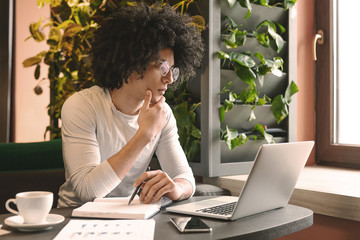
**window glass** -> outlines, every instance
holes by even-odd
[[[335,86],[334,99],[336,104],[334,104],[334,128],[334,142],[340,144],[360,144],[360,126],[360,111],[357,103],[359,102],[360,78],[359,74],[358,74],[360,66],[358,60],[360,53],[360,46],[358,43],[356,24],[357,20],[356,19],[359,13],[360,5],[360,0],[350,0],[344,1],[338,0],[333,2],[335,3],[334,10],[337,9],[333,16],[337,16],[337,24],[334,24],[334,47],[338,49],[334,51],[336,69],[334,73],[336,83]]]

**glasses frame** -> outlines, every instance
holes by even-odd
[[[165,77],[171,70],[171,76],[172,82],[174,82],[178,80],[180,73],[180,72],[179,68],[174,66],[170,67],[169,61],[165,60],[159,65],[160,74]]]

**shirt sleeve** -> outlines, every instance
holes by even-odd
[[[62,125],[63,157],[67,176],[70,180],[76,195],[84,202],[93,200],[98,197],[103,197],[114,189],[121,181],[111,167],[107,161],[101,162],[100,150],[96,135],[96,114],[94,109],[90,103],[81,95],[76,93],[64,103],[61,114],[62,118]]]
[[[163,130],[156,150],[156,154],[162,169],[165,172],[173,179],[178,179],[180,178],[188,180],[192,186],[193,190],[191,196],[195,193],[195,181],[192,170],[189,165],[185,154],[180,144],[179,140],[178,131],[175,118],[169,106],[167,104],[169,114],[168,115],[168,121]]]

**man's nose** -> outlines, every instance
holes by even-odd
[[[173,82],[172,71],[169,71],[164,77],[163,75],[163,79],[166,80],[164,82],[168,84],[172,84]]]

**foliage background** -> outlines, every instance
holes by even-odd
[[[96,82],[91,73],[91,63],[89,57],[92,39],[100,21],[117,9],[129,5],[135,5],[137,1],[113,0],[37,0],[37,4],[40,8],[46,5],[50,5],[51,15],[50,19],[44,19],[40,18],[38,22],[31,23],[29,27],[31,33],[30,37],[39,42],[46,41],[49,48],[23,61],[23,67],[34,67],[34,78],[38,81],[34,89],[36,94],[42,94],[41,81],[50,80],[50,101],[48,107],[48,114],[50,118],[50,125],[46,128],[44,136],[49,130],[51,139],[61,138],[61,131],[59,120],[61,116],[61,108],[66,99],[76,91],[93,86]],[[197,157],[200,151],[201,132],[197,126],[195,109],[199,106],[200,102],[194,102],[187,90],[186,84],[182,84],[173,89],[168,90],[166,94],[167,101],[172,107],[176,118],[179,131],[180,142],[187,156],[190,161]],[[229,94],[230,98],[223,105],[220,109],[220,118],[223,119],[225,112],[231,110],[234,102],[239,99],[243,102],[253,104],[253,108],[257,105],[262,105],[272,100],[266,98],[262,99],[258,97],[258,93],[253,83],[255,77],[261,77],[270,72],[274,72],[282,68],[282,63],[279,59],[265,60],[260,53],[255,56],[263,62],[258,67],[254,65],[249,56],[242,54],[232,56],[219,51],[219,57],[235,64],[242,70],[237,72],[241,79],[249,83],[249,88],[238,96],[234,93]],[[297,0],[222,0],[227,1],[229,5],[239,4],[248,10],[245,20],[251,16],[253,2],[268,7],[280,5],[286,9],[291,8]],[[258,29],[254,33],[260,43],[270,46],[267,42],[271,38],[279,40],[281,45],[281,37],[276,34],[276,28],[272,22],[265,22],[260,24]],[[290,97],[298,90],[292,83],[288,93],[275,99],[272,104],[276,103],[274,115],[280,122],[287,114],[287,106],[290,101]],[[241,31],[237,25],[232,23],[228,29],[229,38],[222,40],[232,48],[245,44],[247,32]],[[226,128],[222,133],[230,149],[241,145],[247,141],[247,137],[232,129]],[[196,5],[199,0],[168,1],[162,0],[162,4],[170,4],[173,8],[182,13],[189,12],[189,5]],[[199,31],[203,31],[206,27],[204,18],[199,15],[193,15],[193,24],[198,27]],[[39,79],[42,61],[49,66],[47,79]],[[272,136],[267,134],[263,126],[257,125],[253,130],[261,133],[264,138],[271,142]],[[146,0],[147,4],[151,5],[158,1],[152,0]],[[268,32],[257,31],[262,27],[268,28]],[[44,28],[49,28],[49,34],[45,37]],[[245,75],[252,76],[250,80],[246,79]],[[243,74],[249,72],[253,74]]]
[[[95,32],[103,18],[108,16],[119,8],[129,5],[135,5],[137,1],[111,0],[38,0],[37,4],[39,8],[49,5],[51,13],[50,19],[45,19],[41,18],[36,22],[30,24],[29,29],[31,34],[28,39],[32,38],[38,42],[46,41],[49,48],[27,59],[23,63],[23,67],[34,67],[34,78],[38,81],[34,88],[35,94],[42,94],[41,82],[47,80],[50,82],[50,101],[48,107],[48,114],[50,118],[50,125],[46,128],[44,136],[49,130],[51,139],[61,138],[61,127],[59,121],[61,118],[61,108],[66,99],[75,92],[93,86],[96,82],[92,75],[89,55],[91,48],[91,43]],[[169,92],[167,97],[169,101],[174,109],[174,114],[178,116],[180,120],[178,124],[181,142],[186,153],[194,151],[194,145],[199,152],[200,136],[200,130],[195,127],[192,123],[194,113],[189,115],[189,112],[199,103],[182,103],[187,94],[185,86],[180,86],[182,94],[175,99],[175,89]],[[188,0],[184,1],[161,1],[162,5],[169,4],[175,9],[183,14],[188,11],[189,6],[197,2],[193,0]],[[200,15],[192,16],[194,25],[201,31],[205,28],[205,21]],[[47,71],[47,78],[39,79],[41,71]],[[41,69],[41,61],[48,65],[48,69]],[[158,1],[152,0],[145,1],[145,3],[151,5]],[[45,28],[49,28],[49,33],[47,36],[43,33]]]

